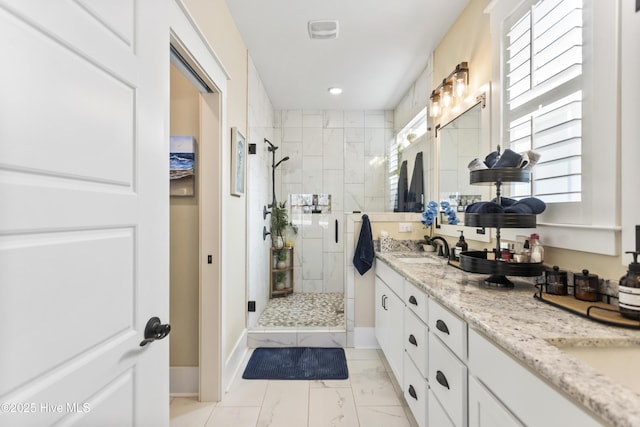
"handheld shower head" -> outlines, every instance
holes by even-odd
[[[273,169],[277,168],[281,163],[286,161],[289,160],[289,156],[287,156],[283,158],[278,162],[274,165],[273,164]]]

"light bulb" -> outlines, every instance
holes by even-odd
[[[453,83],[453,89],[455,97],[459,98],[463,98],[466,94],[467,88],[467,73],[464,71],[459,71],[455,75]]]
[[[434,92],[432,92],[432,94],[430,98],[430,107],[429,111],[430,117],[439,117],[441,113],[440,96]]]
[[[445,84],[444,84],[441,90],[441,99],[442,105],[444,108],[448,107],[452,104],[453,98],[452,87],[451,83],[447,83]]]

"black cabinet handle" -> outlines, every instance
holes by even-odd
[[[413,334],[410,334],[408,340],[410,343],[417,347],[418,345],[416,340]]]
[[[412,304],[417,306],[418,304],[416,299],[413,295],[409,297],[409,302]]]
[[[156,340],[159,340],[164,338],[170,333],[171,327],[169,324],[161,324],[159,317],[153,317],[149,319],[146,325],[144,333],[144,340],[140,344],[141,347],[146,345]]]
[[[335,243],[338,243],[338,221],[336,218],[335,223]]]
[[[386,310],[388,310],[386,306],[387,295],[386,297],[386,295],[382,295],[382,307]]]
[[[449,334],[449,331],[447,326],[445,322],[439,319],[436,323],[436,328],[442,332],[448,334]]]
[[[445,375],[440,371],[438,370],[436,374],[436,379],[439,384],[448,389],[450,389],[448,382]]]
[[[410,396],[417,400],[418,400],[417,395],[413,386],[411,385],[409,385],[408,391],[410,395]]]

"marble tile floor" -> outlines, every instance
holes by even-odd
[[[327,328],[344,327],[345,323],[344,306],[344,293],[294,293],[284,297],[270,299],[267,304],[257,323],[257,327],[322,327]]]
[[[417,427],[396,383],[391,380],[388,365],[378,349],[345,349],[349,372],[348,380],[307,381],[244,380],[241,376],[250,356],[250,351],[244,361],[244,365],[220,403],[199,403],[196,398],[172,398],[170,406],[170,427],[327,427],[331,426],[354,427]]]

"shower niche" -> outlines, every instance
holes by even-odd
[[[290,205],[292,209],[300,209],[302,213],[321,214],[326,214],[331,213],[331,194],[290,194]]]

